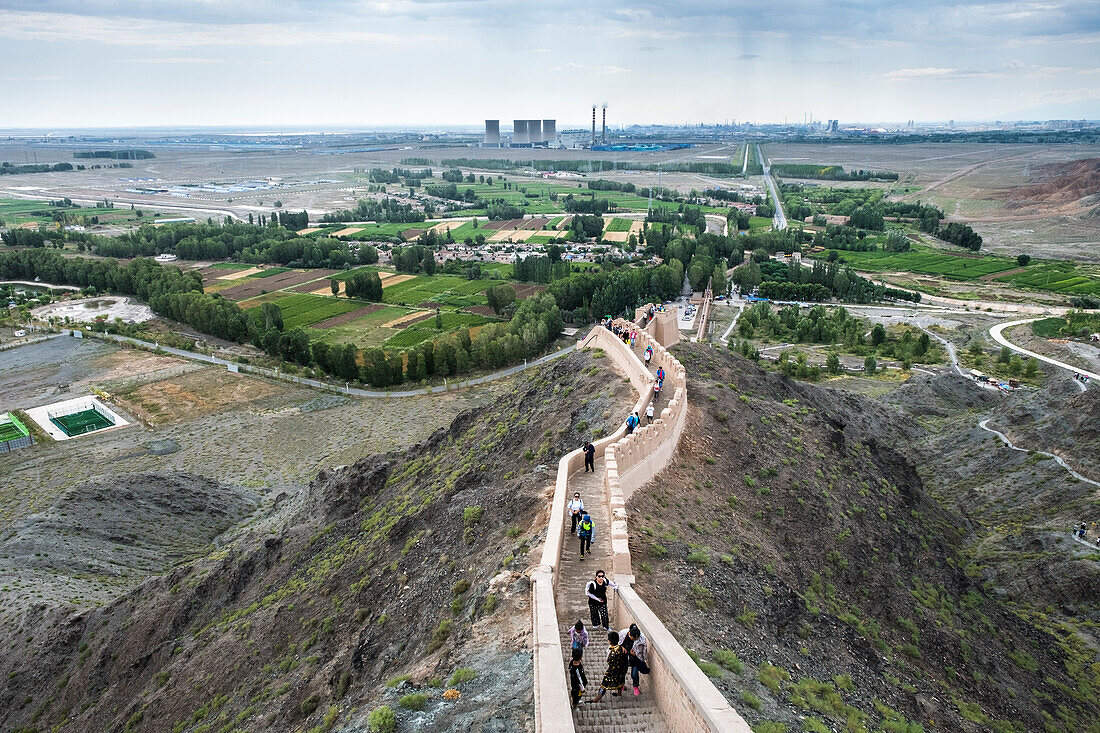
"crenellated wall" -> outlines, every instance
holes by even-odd
[[[624,327],[637,329],[641,348],[652,346],[654,365],[665,368],[664,390],[671,390],[669,402],[652,424],[637,428],[629,437],[624,426],[593,445],[604,454],[605,497],[611,512],[611,535],[614,575],[620,590],[614,593],[614,619],[633,619],[649,640],[651,673],[646,684],[673,733],[698,733],[702,731],[750,733],[750,728],[634,590],[625,504],[631,493],[666,467],[674,454],[687,417],[686,372],[660,341],[669,326],[667,312],[646,321],[650,305],[637,312],[638,323],[617,322]],[[554,597],[555,585],[560,565],[569,475],[584,464],[580,448],[564,456],[559,463],[546,540],[540,565],[532,575],[532,604],[534,647],[534,693],[537,733],[574,733]],[[653,379],[642,360],[616,334],[598,325],[577,346],[602,350],[640,394],[634,409],[642,416],[653,395]],[[678,340],[678,326],[674,338],[666,335],[673,344]]]

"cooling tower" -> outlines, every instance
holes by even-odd
[[[528,120],[515,120],[514,119],[512,145],[529,144],[530,141],[528,129]]]
[[[485,120],[485,127],[484,144],[489,145],[499,145],[501,141],[500,135],[499,120]]]
[[[543,142],[543,137],[541,120],[536,119],[534,120],[527,120],[529,142],[535,144]]]
[[[556,120],[552,119],[544,119],[542,122],[542,134],[543,142],[554,143],[557,141],[556,125]]]

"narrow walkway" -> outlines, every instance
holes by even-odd
[[[599,569],[612,577],[611,518],[604,486],[605,467],[603,455],[597,454],[594,472],[586,472],[582,469],[571,474],[568,482],[570,499],[574,492],[579,492],[595,526],[594,539],[590,553],[583,561],[579,559],[579,539],[570,533],[570,522],[567,518],[555,600],[565,664],[569,663],[571,652],[569,629],[580,619],[590,633],[590,644],[585,653],[585,669],[589,684],[584,704],[574,710],[574,724],[578,733],[666,733],[670,730],[654,698],[648,691],[648,678],[643,675],[641,681],[641,696],[634,697],[628,674],[626,691],[620,698],[607,694],[599,704],[589,704],[597,692],[606,669],[607,632],[592,627],[585,587]],[[654,404],[656,418],[669,400],[668,389],[664,389],[659,399]],[[628,626],[632,620],[610,617],[611,630],[619,631]],[[642,349],[636,347],[635,352],[642,358]]]

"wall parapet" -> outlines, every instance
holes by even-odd
[[[632,618],[650,641],[650,689],[672,733],[696,733],[700,731],[750,733],[750,729],[633,588],[626,506],[631,492],[657,475],[671,460],[686,422],[687,408],[686,371],[661,343],[659,333],[664,323],[646,317],[653,306],[647,305],[636,314],[639,322],[618,321],[622,327],[635,329],[642,346],[652,346],[654,363],[665,369],[665,387],[673,392],[668,404],[653,422],[627,435],[625,425],[593,445],[604,457],[604,489],[611,516],[612,571],[620,588],[615,595],[616,618]],[[583,452],[578,448],[559,459],[545,543],[539,567],[531,574],[535,720],[536,733],[576,733],[569,704],[560,633],[557,624],[555,593],[562,553],[569,475],[583,465]],[[578,348],[599,348],[629,380],[640,395],[633,409],[641,415],[653,397],[652,376],[641,359],[615,334],[602,326],[596,326],[578,344]]]

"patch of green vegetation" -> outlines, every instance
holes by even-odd
[[[429,698],[426,693],[411,693],[402,697],[399,701],[399,705],[409,710],[420,711],[424,709]]]

